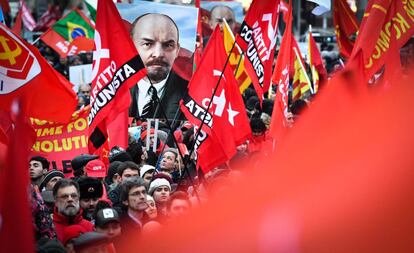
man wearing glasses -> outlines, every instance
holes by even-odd
[[[86,232],[90,232],[94,230],[93,224],[82,217],[82,209],[80,209],[80,205],[79,201],[80,193],[79,186],[76,182],[66,179],[62,179],[56,183],[53,189],[53,194],[55,201],[55,207],[53,215],[53,220],[55,227],[58,239],[63,242],[65,228],[72,225],[79,225],[85,228]]]
[[[145,211],[148,207],[147,198],[147,192],[144,180],[137,176],[128,178],[121,183],[121,192],[120,194],[121,200],[127,211],[126,211],[121,219],[121,227],[124,234],[130,234],[138,232],[142,230],[142,227],[146,220]]]

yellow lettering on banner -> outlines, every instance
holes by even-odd
[[[407,6],[407,1],[403,1],[404,6],[403,7],[406,12],[408,17],[414,22],[414,1],[409,1]]]
[[[378,39],[377,44],[382,50],[383,51],[385,52],[389,47],[390,37],[389,31],[388,29],[387,33],[381,30],[380,35]],[[387,26],[390,27],[391,23],[389,22],[388,22],[385,27],[386,28]]]
[[[84,118],[80,118],[76,120],[74,126],[77,131],[81,131],[85,129],[86,129],[88,123],[87,122]]]
[[[381,56],[381,50],[380,50],[378,45],[376,45],[374,51],[373,55],[372,53],[372,58],[375,59],[379,59]]]
[[[85,135],[82,135],[81,138],[82,147],[86,147],[87,145],[87,139]]]
[[[81,135],[83,136],[77,136],[66,138],[50,140],[36,141],[32,148],[34,152],[42,152],[46,153],[57,152],[69,151],[73,149],[87,148],[87,140],[88,140],[86,135]]]
[[[40,126],[47,124],[48,122],[44,120],[34,119],[35,120],[31,122],[35,124],[37,125]]]
[[[76,137],[72,137],[72,139],[75,145],[75,149],[79,149],[80,145],[79,144],[80,137],[78,136],[74,136]]]
[[[401,29],[403,34],[404,33],[405,34],[410,27],[410,26],[400,13],[396,13],[396,17],[393,17],[392,20],[396,22],[397,22],[397,23],[394,23],[393,26],[396,31],[396,37],[397,41],[401,36]],[[400,26],[399,28],[397,24],[398,23]]]
[[[42,141],[41,144],[41,150],[44,152],[48,153],[52,152],[53,148],[53,143],[50,141],[48,140],[44,140],[46,141]]]

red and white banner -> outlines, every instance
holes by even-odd
[[[201,122],[205,121],[200,132],[195,142],[195,147],[197,151],[197,161],[204,173],[227,161],[236,153],[236,146],[241,144],[251,135],[251,131],[244,104],[231,68],[229,64],[224,68],[227,57],[219,27],[217,26],[211,37],[199,66],[189,84],[189,90],[188,95],[181,102],[181,108],[187,119],[194,125],[196,130],[201,126]],[[208,107],[211,102],[210,109]]]
[[[27,6],[25,2],[26,1],[20,0],[21,9],[22,15],[22,20],[24,25],[29,31],[33,31],[36,26],[36,23]]]
[[[99,149],[107,140],[108,136],[107,129],[107,125],[116,119],[119,114],[125,112],[128,108],[130,104],[130,96],[129,89],[146,75],[146,70],[140,57],[130,37],[112,0],[100,0],[98,4],[96,23],[94,60],[92,74],[91,107],[91,111],[89,115],[89,131],[90,135],[89,150],[92,153]],[[129,136],[125,135],[125,141]],[[126,131],[127,134],[127,125],[125,125]]]
[[[0,108],[6,111],[10,111],[10,106],[14,100],[18,98],[20,100],[22,113],[26,116],[57,122],[67,122],[70,118],[76,107],[77,103],[76,95],[72,89],[72,84],[53,69],[35,47],[31,45],[24,40],[17,36],[4,25],[0,23],[0,104]]]
[[[262,102],[263,94],[268,91],[271,83],[272,67],[276,42],[279,11],[279,0],[266,1],[260,0],[254,0],[247,14],[236,39],[237,43],[245,54],[245,62],[246,70],[252,80],[260,101]]]
[[[280,48],[279,53],[272,78],[273,83],[277,84],[278,88],[276,95],[274,107],[273,108],[272,119],[269,130],[269,135],[275,139],[279,141],[285,132],[287,124],[288,108],[288,98],[289,84],[290,74],[289,76],[292,50],[292,12],[291,3],[290,1],[288,14],[286,18],[286,26],[282,41]]]

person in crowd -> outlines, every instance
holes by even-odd
[[[94,227],[92,223],[82,217],[82,209],[80,209],[80,205],[79,201],[80,193],[79,185],[75,182],[71,180],[67,179],[62,179],[56,183],[53,189],[53,194],[55,201],[55,207],[53,215],[53,222],[55,226],[57,237],[63,243],[63,236],[64,228],[70,225],[76,224],[84,227],[86,231],[93,231]]]
[[[36,187],[30,184],[30,200],[34,231],[35,239],[38,240],[42,238],[47,238],[52,239],[56,238],[56,233],[54,225],[48,208],[45,204],[43,200]]]
[[[190,212],[191,208],[191,202],[189,198],[187,193],[182,191],[177,191],[173,193],[172,193],[168,202],[167,201],[167,205],[168,217],[171,219],[180,219],[187,215]]]
[[[89,105],[90,101],[90,96],[91,86],[88,84],[80,84],[78,90],[78,94],[82,94],[86,99],[85,104],[88,105]]]
[[[50,213],[53,213],[54,206],[53,189],[54,186],[59,180],[64,179],[64,174],[62,171],[58,170],[52,170],[47,173],[46,173],[44,178],[39,188],[40,190],[40,194],[42,198]]]
[[[120,195],[121,195],[121,186],[122,182],[126,180],[127,178],[139,176],[139,171],[140,169],[138,165],[131,161],[127,161],[125,162],[124,162],[118,166],[118,173],[120,181],[120,184],[113,190],[109,192],[108,196],[112,203],[113,203],[113,207],[119,212],[121,213],[122,211],[122,203]]]
[[[118,167],[123,163],[119,161],[115,161],[110,163],[107,174],[105,178],[105,182],[107,186],[107,191],[110,192],[116,188],[120,182],[120,177],[118,173]]]
[[[45,157],[39,156],[34,156],[30,158],[29,163],[29,173],[31,180],[32,184],[37,186],[38,188],[44,179],[44,177],[48,170],[50,165],[50,163]]]
[[[156,175],[155,174],[150,184],[149,191],[149,195],[151,195],[154,199],[155,200],[158,212],[158,217],[159,215],[161,219],[165,219],[167,216],[167,206],[166,206],[170,196],[171,190],[172,179],[169,175],[162,173],[160,173]]]
[[[105,234],[107,236],[112,239],[120,236],[122,229],[121,231],[120,217],[118,213],[115,209],[108,207],[106,208],[101,209],[95,213],[97,214],[95,216],[94,214],[95,226],[95,230],[96,232]]]
[[[92,220],[92,216],[94,212],[96,205],[103,194],[103,186],[100,180],[96,178],[88,177],[81,177],[78,181],[80,192],[80,199],[79,197],[80,206],[83,210],[83,218],[90,221]]]
[[[151,165],[150,165],[145,164],[141,166],[140,171],[140,176],[145,182],[147,188],[149,188],[150,181],[152,180],[153,175],[155,171],[155,167]]]
[[[44,178],[40,185],[39,189],[42,191],[44,190],[47,191],[52,191],[54,186],[57,182],[65,177],[63,172],[59,170],[51,170],[45,174]]]
[[[126,210],[121,218],[121,227],[124,234],[139,233],[142,229],[143,224],[145,219],[145,211],[148,206],[146,195],[147,191],[144,180],[138,176],[134,176],[127,179],[121,183],[121,195],[120,193],[121,200],[126,209]]]
[[[104,234],[96,232],[89,232],[82,234],[77,238],[73,240],[73,246],[76,253],[96,253],[94,252],[104,253],[115,252],[113,245],[109,237]]]
[[[235,30],[236,24],[235,16],[233,10],[229,7],[228,6],[219,4],[219,5],[214,6],[211,10],[211,16],[210,14],[209,24],[211,29],[214,30],[217,25],[221,26],[220,27],[220,31],[223,32],[223,28],[224,24],[223,19],[225,19],[230,28],[233,32],[234,34]]]
[[[99,156],[98,155],[82,154],[75,157],[71,160],[71,166],[73,170],[73,174],[75,178],[78,178],[82,176],[85,176],[85,172],[84,168],[88,162],[99,158]]]
[[[141,118],[163,118],[173,120],[179,108],[179,101],[187,92],[188,81],[177,75],[172,69],[173,64],[178,55],[180,49],[179,38],[179,31],[177,25],[169,16],[162,14],[146,14],[137,18],[132,25],[131,36],[136,47],[147,70],[147,76],[138,82],[131,90],[131,94],[132,100],[129,113],[130,117]],[[160,103],[154,103],[155,95],[159,98]]]

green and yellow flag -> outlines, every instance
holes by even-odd
[[[51,27],[41,36],[41,40],[56,51],[61,57],[64,57],[77,54],[81,51],[92,51],[94,44],[94,33],[95,27],[94,22],[84,15],[81,11],[77,10],[73,10],[57,22]]]

